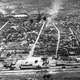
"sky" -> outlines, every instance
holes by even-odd
[[[7,8],[13,10],[14,13],[16,11],[14,10],[15,8],[17,12],[18,11],[21,10],[22,11],[24,7],[24,11],[25,10],[31,9],[30,10],[33,8],[41,7],[39,8],[43,7],[41,8],[49,7],[51,5],[51,1],[50,0],[46,1],[48,0],[0,0],[0,12],[4,14],[6,14],[5,8],[6,10]]]
[[[20,11],[24,12],[24,10],[30,11],[29,10],[36,9],[38,7],[42,9],[43,8],[43,9],[50,8],[54,2],[54,0],[0,0],[0,11],[1,13],[5,14],[6,12],[5,9],[9,8],[9,9],[13,10],[12,13],[14,13],[16,10],[18,13]],[[71,6],[72,5],[72,3],[75,3],[74,6],[76,6],[78,4],[80,8],[80,5],[79,2],[80,0],[55,0],[55,1],[57,1],[57,4],[59,4],[60,3],[60,1],[64,1],[64,3],[63,4],[65,4],[65,5],[67,8],[73,7],[73,6]],[[66,2],[66,1],[68,1]],[[25,9],[23,10],[23,9]],[[71,4],[70,4],[71,3]],[[68,6],[67,6],[68,5]]]

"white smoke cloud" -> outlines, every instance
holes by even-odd
[[[48,20],[46,27],[48,27],[52,22],[53,20],[54,22],[54,19],[57,15],[60,9],[62,9],[63,0],[52,0],[52,4],[50,8],[47,9],[48,14],[51,15],[51,16],[47,18]]]
[[[50,9],[48,9],[48,13],[53,16],[56,16],[61,8],[62,8],[63,0],[53,0],[55,1],[52,0],[52,4]]]

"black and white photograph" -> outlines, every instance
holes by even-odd
[[[80,0],[0,0],[0,80],[80,80],[80,31]]]

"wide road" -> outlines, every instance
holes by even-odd
[[[43,69],[32,69],[18,70],[1,70],[0,72],[0,76],[3,75],[21,75],[28,74],[26,75],[30,74],[28,75],[37,74],[41,74],[39,73],[48,74],[52,74],[63,73],[67,73],[65,72],[69,73],[73,73],[80,72],[80,68],[67,68],[55,67],[51,67],[53,68]]]
[[[54,67],[48,69],[44,69],[34,70],[32,69],[28,70],[30,69],[26,70],[20,70],[8,71],[10,70],[4,71],[0,71],[0,77],[1,79],[0,80],[4,80],[2,79],[7,80],[28,80],[30,78],[34,80],[45,80],[44,77],[45,75],[47,78],[51,78],[46,80],[48,80],[52,79],[53,80],[53,79],[58,80],[79,80],[80,78],[80,68],[71,68],[63,69],[56,67],[52,68]]]

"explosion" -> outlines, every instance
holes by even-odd
[[[53,1],[53,3],[50,10],[49,8],[48,10],[48,14],[51,15],[51,16],[47,18],[47,22],[45,27],[49,27],[50,25],[54,26],[58,33],[58,40],[57,44],[56,53],[57,54],[59,46],[60,40],[60,32],[58,28],[56,26],[54,22],[54,18],[56,17],[58,13],[61,8],[62,2],[61,0],[57,0]],[[30,57],[33,55],[35,47],[37,43],[42,32],[43,28],[45,24],[44,22],[43,25],[41,28],[37,38],[29,54]]]

